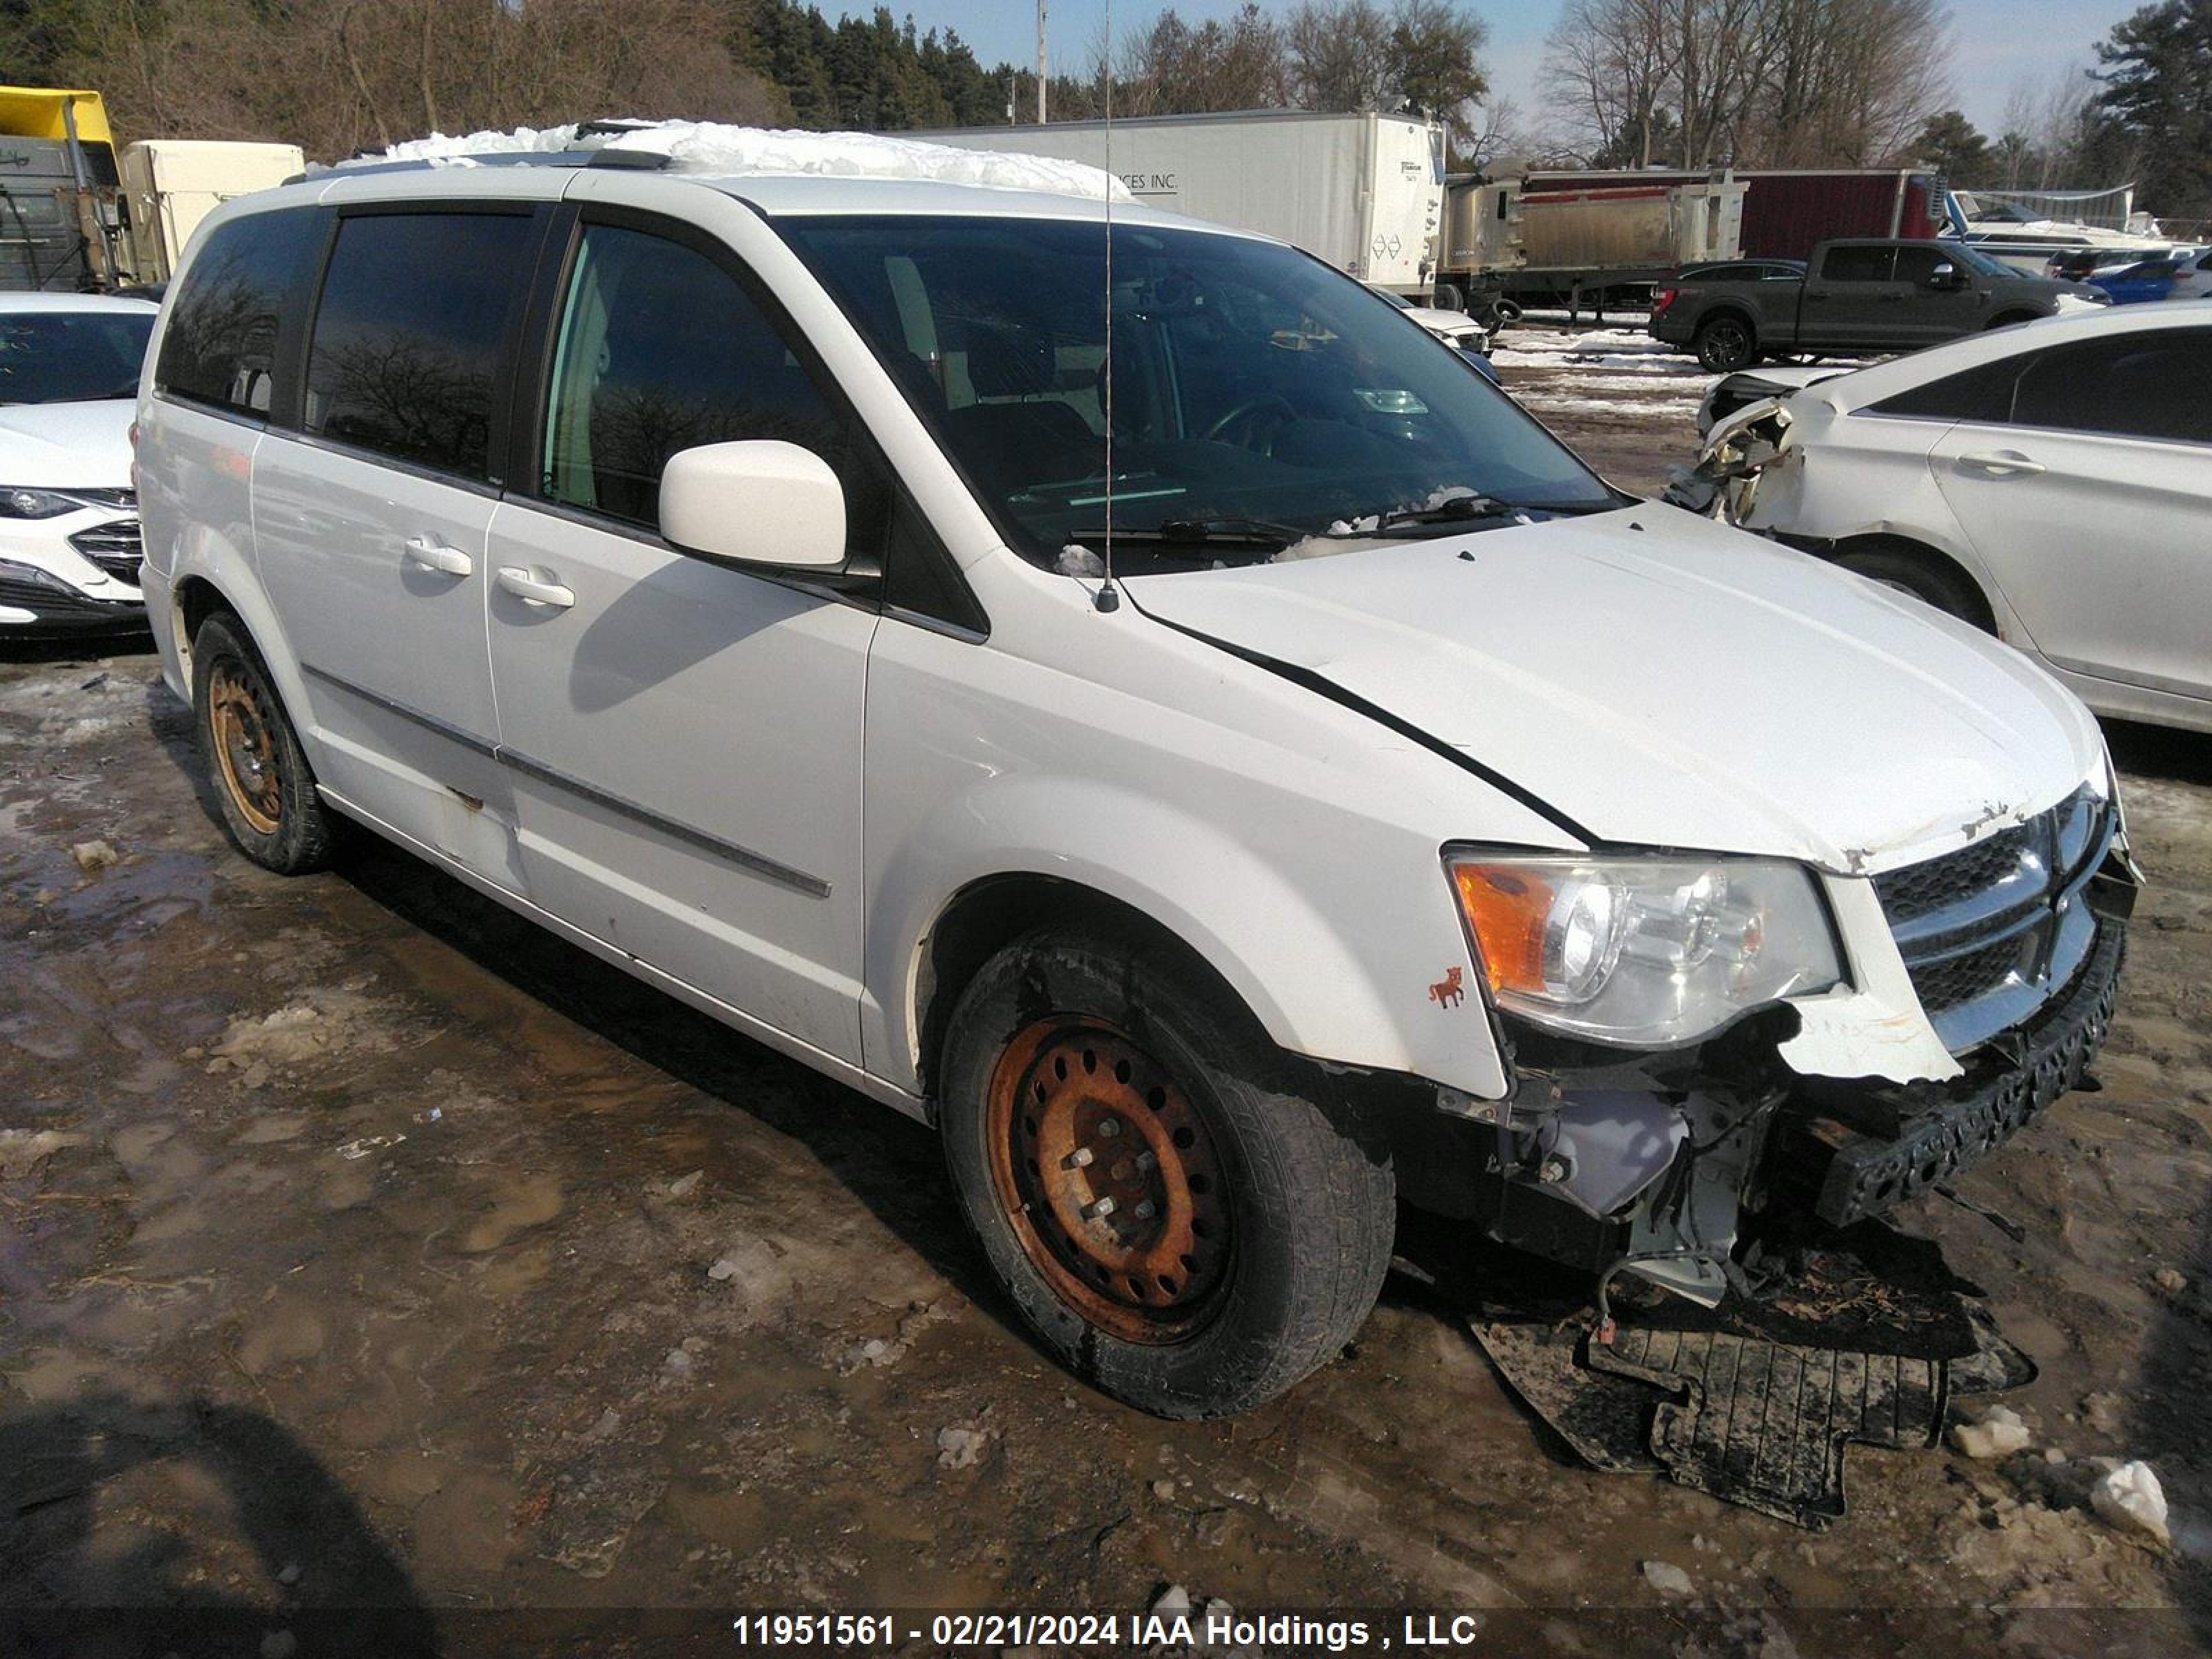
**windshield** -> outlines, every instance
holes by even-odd
[[[1118,225],[1113,234],[1111,420],[1115,551],[1157,571],[1269,556],[1297,537],[1372,527],[1370,519],[1454,494],[1562,511],[1603,509],[1619,500],[1577,459],[1452,349],[1392,314],[1389,302],[1310,257],[1279,245],[1207,232]],[[1018,552],[1049,567],[1097,541],[1105,521],[1109,405],[1103,227],[1092,223],[999,218],[819,218],[779,223],[908,395]]]
[[[63,312],[0,314],[0,404],[21,404],[134,398],[155,313],[149,309],[143,313]]]
[[[2001,276],[2013,276],[2021,274],[1994,258],[1962,242],[1947,242],[1943,245],[1947,257],[1954,257],[1980,274]]]

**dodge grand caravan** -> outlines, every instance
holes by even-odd
[[[2088,713],[2021,657],[1910,599],[1784,548],[1611,489],[1509,399],[1351,279],[1265,238],[1098,200],[915,179],[714,175],[593,155],[332,172],[211,216],[166,305],[138,409],[147,592],[169,685],[191,701],[228,830],[246,857],[282,872],[322,865],[340,817],[368,826],[575,944],[941,1132],[951,1177],[992,1269],[1052,1353],[1118,1397],[1175,1416],[1247,1408],[1326,1362],[1360,1326],[1386,1272],[1401,1200],[1588,1272],[1599,1296],[1620,1272],[1710,1304],[1729,1293],[1731,1253],[1769,1220],[1843,1224],[1893,1206],[2000,1145],[2080,1078],[2108,1024],[2134,882],[2107,756]]]

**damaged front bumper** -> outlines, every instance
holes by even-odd
[[[1400,1149],[1401,1182],[1410,1201],[1480,1222],[1492,1238],[1594,1274],[1601,1311],[1607,1285],[1625,1272],[1711,1307],[1741,1281],[1745,1241],[1758,1233],[1852,1225],[1944,1184],[2008,1140],[2084,1078],[2110,1026],[2136,882],[2116,818],[2091,797],[2079,795],[2023,828],[2020,867],[2057,872],[2032,896],[2011,896],[2009,875],[1971,895],[2008,897],[2009,910],[1980,903],[1978,925],[1995,931],[1996,947],[1940,932],[1932,937],[1954,952],[1912,981],[1925,1003],[1964,971],[1954,964],[1987,961],[2008,995],[2032,990],[2029,1004],[2006,1028],[1980,1034],[1942,1077],[1820,1076],[1792,1066],[1786,1055],[1802,1024],[1796,1007],[1771,1006],[1694,1048],[1666,1054],[1626,1054],[1547,1035],[1517,1021],[1502,1022],[1516,1075],[1513,1096],[1498,1102],[1441,1096],[1455,1148]],[[1894,917],[1948,919],[1950,909],[1911,906],[1954,891],[1941,860],[1884,896]],[[1978,860],[1985,875],[1996,869],[1986,845]]]
[[[1778,1189],[1798,1198],[1818,1219],[1839,1227],[1875,1216],[1948,1181],[2030,1124],[2061,1095],[2078,1086],[2108,1032],[2125,951],[2125,923],[2110,919],[2100,926],[2087,963],[2070,988],[2006,1042],[1984,1048],[1966,1077],[1939,1085],[1924,1083],[1872,1088],[1808,1079],[1796,1091],[1772,1159]]]

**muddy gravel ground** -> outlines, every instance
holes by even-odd
[[[963,1234],[928,1133],[624,979],[391,849],[359,848],[335,873],[287,882],[235,857],[218,829],[180,708],[142,649],[21,649],[0,667],[0,1635],[33,1646],[56,1607],[242,1609],[246,1652],[562,1650],[581,1625],[501,1618],[499,1609],[608,1609],[587,1651],[630,1651],[636,1609],[1142,1608],[1169,1583],[1240,1607],[1494,1609],[1490,1650],[1695,1653],[2194,1651],[2212,1644],[2212,741],[2127,726],[2112,732],[2148,889],[2100,1093],[2075,1095],[1961,1183],[1965,1196],[2026,1229],[2023,1243],[1966,1210],[1931,1200],[1899,1219],[1941,1243],[2042,1370],[2012,1399],[2033,1445],[2004,1460],[1852,1450],[1848,1518],[1816,1535],[1656,1481],[1589,1473],[1509,1396],[1448,1305],[1401,1276],[1347,1355],[1277,1404],[1225,1424],[1169,1425],[1133,1413],[1073,1382],[1024,1339]],[[1508,336],[1507,383],[1622,483],[1648,488],[1690,452],[1699,377],[1625,334]],[[2099,1520],[2085,1500],[2100,1456],[2150,1460],[2174,1510],[2170,1549]],[[74,1652],[131,1651],[127,1620]],[[379,1608],[298,1635],[327,1607]]]

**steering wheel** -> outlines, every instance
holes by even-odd
[[[1240,401],[1205,429],[1205,439],[1216,441],[1240,441],[1240,447],[1265,449],[1248,440],[1257,433],[1248,434],[1243,441],[1231,440],[1229,434],[1249,424],[1256,428],[1259,416],[1273,411],[1279,422],[1298,419],[1297,410],[1285,398],[1278,394],[1266,394]]]

